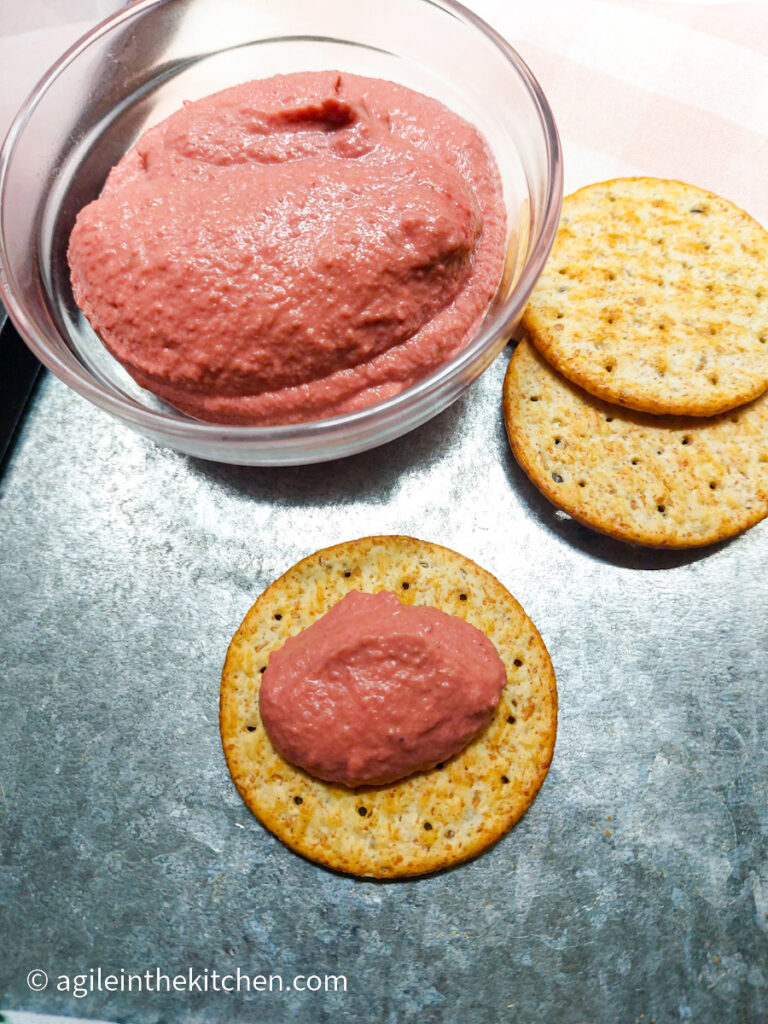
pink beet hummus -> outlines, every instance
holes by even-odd
[[[351,787],[385,784],[439,764],[460,751],[489,724],[506,680],[504,665],[490,640],[470,623],[434,608],[403,605],[395,595],[385,591],[373,595],[352,591],[331,610],[271,655],[260,690],[259,709],[267,734],[282,757],[319,778]]]
[[[460,351],[477,331],[500,280],[507,244],[499,171],[479,131],[435,100],[393,83],[332,72],[293,74],[247,83],[190,104],[147,132],[110,173],[101,196],[79,212],[68,253],[75,299],[104,343],[138,383],[193,417],[215,422],[265,425],[310,420],[355,410],[404,390]]]

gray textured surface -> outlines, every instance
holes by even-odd
[[[122,428],[49,377],[40,388],[0,487],[0,577],[3,679],[0,691],[0,1005],[134,1022],[430,1022],[711,1022],[768,1020],[768,816],[766,812],[766,682],[768,663],[768,521],[731,543],[687,555],[653,554],[602,539],[556,514],[519,473],[508,453],[499,406],[504,356],[459,404],[414,434],[372,453],[324,466],[270,471],[209,465],[157,448]],[[561,720],[553,768],[528,816],[492,850],[465,866],[422,880],[384,884],[335,876],[286,850],[252,818],[229,780],[216,728],[219,673],[228,640],[261,588],[298,558],[321,546],[373,532],[407,532],[457,548],[496,574],[529,610],[551,651],[559,681]],[[203,970],[347,975],[347,994],[162,995],[29,993],[26,972],[41,967],[53,978],[100,966],[105,970]]]

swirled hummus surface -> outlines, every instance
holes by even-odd
[[[460,351],[477,331],[500,280],[505,254],[505,216],[497,167],[478,130],[434,100],[393,83],[332,72],[290,74],[247,83],[189,104],[146,133],[111,172],[100,197],[79,212],[68,252],[74,296],[101,340],[139,384],[196,418],[223,423],[277,424],[317,419],[357,409],[404,390]]]
[[[490,640],[475,626],[435,608],[402,604],[391,591],[371,594],[354,591],[346,595],[336,606],[271,654],[259,692],[259,711],[267,733],[279,755],[318,778],[352,787],[384,784],[436,766],[461,750],[489,724],[506,680],[505,666]]]

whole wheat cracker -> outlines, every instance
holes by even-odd
[[[353,874],[383,878],[421,874],[449,866],[473,856],[503,835],[530,806],[546,776],[554,749],[557,714],[556,684],[550,658],[538,631],[517,602],[494,577],[467,558],[438,545],[408,537],[384,536],[358,539],[322,550],[298,562],[258,598],[231,642],[222,674],[220,712],[222,742],[230,773],[245,802],[262,823],[297,852],[328,867]],[[259,684],[271,652],[327,611],[350,590],[375,591],[391,589],[406,603],[431,605],[466,619],[490,637],[507,668],[507,681],[491,723],[483,733],[442,766],[386,786],[352,789],[318,780],[283,760],[273,748],[258,714]]]
[[[590,185],[565,198],[555,244],[523,317],[523,326],[538,349],[556,369],[591,393],[626,407],[658,414],[712,415],[747,402],[768,389],[768,233],[741,209],[708,191],[681,182],[650,178],[626,178]]]
[[[624,409],[590,395],[555,371],[526,340],[519,343],[508,366],[503,389],[503,407],[508,436],[514,455],[525,472],[548,499],[583,524],[619,539],[662,548],[684,548],[704,545],[736,535],[768,515],[768,393],[741,408],[710,418],[660,417]]]

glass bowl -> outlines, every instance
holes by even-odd
[[[0,154],[0,293],[11,317],[37,357],[73,390],[156,442],[201,458],[244,465],[294,465],[338,458],[380,445],[418,426],[454,402],[499,354],[521,314],[554,240],[562,195],[562,163],[554,117],[539,85],[516,52],[478,16],[451,0],[290,0],[139,0],[97,26],[54,64],[17,115]],[[333,69],[391,80],[438,99],[481,129],[495,154],[502,178],[508,221],[507,261],[498,292],[477,334],[457,356],[404,392],[354,413],[294,425],[265,427],[218,425],[192,419],[140,388],[108,353],[73,302],[66,260],[67,242],[78,210],[98,195],[109,170],[145,130],[190,101],[243,81],[292,71]]]

